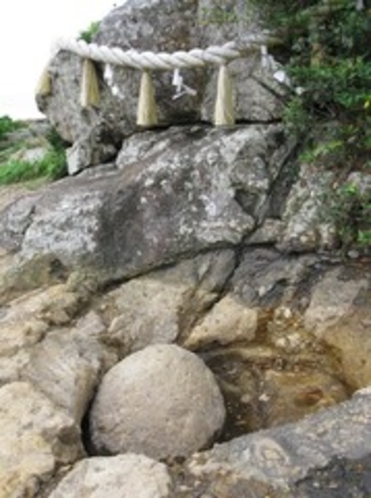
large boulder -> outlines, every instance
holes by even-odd
[[[237,438],[227,443],[214,447],[211,451],[197,454],[190,458],[186,466],[190,475],[197,481],[195,488],[187,497],[197,496],[198,483],[208,481],[212,484],[206,488],[210,493],[215,488],[211,485],[227,475],[226,489],[230,486],[229,492],[219,494],[215,496],[237,498],[251,495],[238,492],[238,487],[233,491],[232,483],[241,480],[240,492],[256,480],[275,488],[276,492],[268,495],[281,498],[288,497],[323,497],[330,496],[329,489],[341,490],[340,496],[366,496],[362,494],[344,493],[344,489],[351,488],[340,472],[334,473],[329,485],[319,487],[309,494],[299,492],[311,482],[315,486],[315,475],[311,472],[315,469],[320,470],[332,465],[341,469],[339,458],[349,462],[364,458],[369,459],[369,437],[371,425],[370,410],[370,387],[355,394],[351,400],[309,416],[295,424],[289,424]],[[362,483],[369,489],[367,482],[370,473],[365,472]],[[254,495],[260,497],[267,496],[266,492]],[[332,496],[338,496],[336,491]]]
[[[0,217],[0,247],[19,252],[27,261],[37,255],[52,254],[67,267],[93,266],[101,269],[105,279],[128,277],[203,251],[221,247],[239,245],[264,219],[269,208],[271,190],[285,163],[290,149],[284,138],[281,125],[251,125],[224,130],[200,126],[169,129],[165,132],[147,132],[135,135],[126,141],[117,160],[118,170],[93,169],[73,179],[66,179],[8,206]]]
[[[223,426],[225,415],[223,399],[212,373],[196,355],[174,345],[153,345],[131,355],[111,369],[104,377],[92,406],[90,417],[91,437],[96,450],[101,454],[114,454],[130,452],[141,453],[156,459],[163,459],[189,455],[211,443]]]
[[[52,77],[52,95],[38,98],[39,108],[56,127],[63,138],[74,145],[70,162],[70,171],[75,172],[88,166],[109,160],[114,154],[121,137],[129,135],[136,127],[136,113],[139,89],[140,71],[116,66],[99,64],[101,95],[100,108],[82,109],[79,102],[82,66],[81,57],[62,51],[52,62],[49,70]],[[256,14],[251,2],[226,0],[221,8],[208,0],[187,0],[180,2],[172,0],[130,0],[116,8],[102,20],[99,31],[94,41],[101,45],[116,46],[125,50],[134,49],[141,51],[170,52],[223,44],[230,41],[236,41],[245,46],[248,35],[259,30]],[[172,71],[159,71],[154,73],[160,124],[178,124],[186,122],[212,121],[215,104],[217,69],[205,68],[181,71],[186,84],[198,92],[195,96],[186,95],[174,100],[175,89],[172,85]],[[261,68],[260,59],[256,52],[230,64],[231,73],[235,83],[235,95],[237,120],[269,122],[280,117],[282,109],[282,90],[269,72]]]

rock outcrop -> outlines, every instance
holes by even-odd
[[[72,174],[89,166],[109,161],[119,148],[122,137],[130,135],[136,128],[136,114],[140,76],[140,71],[111,65],[99,65],[101,98],[100,108],[81,109],[79,103],[82,63],[78,56],[63,51],[53,61],[50,68],[52,79],[52,95],[45,97],[39,97],[39,109],[45,113],[64,139],[74,145],[70,155],[69,166]],[[185,0],[177,3],[171,0],[147,1],[128,0],[123,5],[116,8],[101,22],[99,31],[94,40],[98,44],[142,51],[169,52],[202,48],[234,41],[244,44],[245,37],[258,29],[257,12],[252,2],[225,0],[222,8],[207,0]],[[197,92],[196,96],[185,95],[179,99],[172,99],[175,93],[171,71],[160,71],[153,74],[154,78],[160,123],[167,126],[182,123],[196,123],[202,120],[212,122],[216,93],[217,67],[182,71],[186,84]],[[274,79],[271,73],[261,68],[259,48],[250,55],[229,65],[231,74],[235,81],[235,94],[237,117],[240,121],[268,123],[281,118],[283,89]],[[223,25],[220,21],[220,11],[230,13],[233,17]]]
[[[285,141],[281,125],[240,126],[226,131],[203,126],[174,128],[164,132],[148,132],[136,135],[125,141],[116,162],[117,171],[101,170],[72,179],[67,179],[44,190],[10,205],[0,220],[0,245],[19,252],[22,258],[52,254],[66,267],[92,266],[108,279],[129,277],[174,261],[179,258],[212,248],[238,245],[270,215],[270,207],[274,201],[274,188],[291,152],[290,145]]]
[[[171,74],[154,73],[160,117],[166,127],[135,133],[137,71],[99,67],[103,106],[82,111],[78,104],[81,60],[62,52],[52,62],[53,93],[38,103],[66,140],[73,143],[69,156],[70,177],[28,192],[24,185],[0,191],[0,498],[26,497],[49,498],[73,497],[188,498],[329,498],[328,487],[338,486],[343,496],[367,497],[371,492],[367,471],[370,466],[371,384],[371,272],[366,249],[338,252],[339,233],[326,200],[339,179],[322,165],[301,164],[296,155],[296,146],[280,120],[282,88],[261,67],[255,55],[229,65],[236,84],[237,126],[222,128],[210,127],[216,76],[212,70],[183,71],[186,83],[198,90],[197,96],[172,101]],[[242,43],[251,30],[259,28],[258,18],[244,0],[222,3],[229,20],[219,27],[216,22],[219,7],[210,0],[129,0],[103,19],[96,41],[125,48],[164,50],[187,49],[235,39]],[[370,174],[355,170],[347,176],[363,193],[370,190]]]

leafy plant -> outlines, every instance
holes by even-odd
[[[328,201],[329,209],[328,213],[334,222],[343,245],[347,247],[355,243],[361,247],[371,246],[371,192],[366,190],[364,192],[359,186],[351,182],[343,185],[330,194]]]
[[[356,161],[359,156],[364,156],[371,151],[371,93],[370,89],[371,73],[371,46],[369,42],[369,34],[371,30],[371,9],[357,10],[355,0],[264,0],[263,14],[269,26],[279,33],[285,47],[277,56],[282,58],[293,86],[303,89],[298,96],[293,93],[287,104],[285,115],[285,121],[291,132],[295,132],[305,148],[312,148],[316,137],[313,134],[317,125],[332,120],[337,122],[336,133],[332,133],[330,140],[337,144],[337,166],[346,166],[349,160]],[[321,160],[327,154],[321,153]],[[333,150],[329,150],[329,154],[333,155]],[[343,146],[338,146],[341,141]]]
[[[95,21],[90,24],[87,29],[81,32],[80,33],[78,38],[83,40],[88,43],[91,43],[94,37],[98,32],[99,31],[100,23],[99,21]]]
[[[301,146],[301,159],[307,162],[318,163],[337,172],[337,188],[328,193],[326,217],[330,217],[335,224],[343,245],[347,248],[354,243],[362,247],[371,246],[371,193],[351,182],[342,185],[343,179],[353,170],[366,170],[370,168],[371,140],[371,47],[370,43],[371,23],[371,7],[358,7],[356,0],[253,0],[264,17],[267,26],[279,36],[283,43],[274,55],[284,64],[292,85],[292,91],[286,103],[284,120],[290,133],[296,135]],[[300,88],[300,93],[294,90]]]

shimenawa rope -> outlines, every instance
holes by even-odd
[[[53,51],[54,55],[63,49],[78,55],[84,59],[80,102],[83,107],[99,107],[99,85],[93,62],[123,66],[142,70],[142,76],[138,103],[137,124],[144,127],[157,125],[157,116],[154,90],[150,75],[151,71],[164,71],[203,67],[210,65],[219,65],[218,89],[215,107],[214,120],[215,125],[231,125],[235,123],[234,110],[234,102],[232,85],[227,66],[229,62],[255,52],[267,43],[267,35],[250,35],[244,42],[243,48],[232,41],[221,46],[212,46],[203,50],[198,48],[187,51],[178,51],[171,53],[160,52],[156,53],[148,51],[140,52],[132,49],[125,51],[118,47],[110,47],[93,43],[88,43],[83,40],[59,40],[56,44]],[[52,82],[47,68],[43,73],[36,91],[37,95],[46,96],[52,94]]]

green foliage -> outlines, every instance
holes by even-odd
[[[20,128],[22,125],[20,122],[12,120],[10,117],[6,116],[2,116],[1,118],[0,116],[0,140],[2,140],[7,134]]]
[[[366,8],[357,11],[356,0],[255,0],[265,18],[266,25],[283,40],[283,45],[274,55],[284,63],[293,87],[293,91],[286,104],[284,119],[289,132],[296,135],[301,146],[301,159],[307,162],[318,163],[337,172],[340,186],[351,170],[367,171],[371,166],[370,156],[371,150],[371,10],[369,1]],[[371,196],[352,183],[348,183],[328,193],[328,214],[335,223],[344,247],[354,244],[362,247],[371,245]]]
[[[100,23],[99,21],[95,21],[90,24],[87,29],[81,32],[80,33],[78,38],[83,40],[88,43],[91,43],[94,37],[98,32],[99,31]]]
[[[371,245],[371,193],[368,189],[363,190],[354,183],[346,183],[329,194],[328,204],[329,208],[328,214],[334,222],[345,248],[355,243],[360,247],[366,247]]]
[[[52,149],[39,161],[32,162],[17,160],[12,160],[0,166],[0,184],[9,184],[41,178],[52,180],[55,180],[66,175],[66,159],[64,153]]]
[[[24,143],[20,142],[15,143],[0,151],[0,184],[9,184],[41,178],[49,180],[55,180],[67,175],[67,167],[65,151],[65,143],[53,128],[46,137],[50,145],[50,149],[41,160],[29,161],[8,158],[13,154],[24,147]]]
[[[298,95],[294,95],[288,102],[285,117],[288,127],[297,133],[305,146],[312,145],[314,137],[310,132],[319,123],[331,120],[337,121],[336,133],[330,138],[336,142],[343,141],[343,147],[338,149],[338,159],[341,165],[352,159],[371,151],[371,47],[370,43],[371,21],[371,9],[357,11],[355,0],[264,0],[264,12],[269,25],[279,33],[286,46],[287,70],[294,87],[299,87],[304,90]]]

